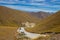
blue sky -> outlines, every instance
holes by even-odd
[[[47,12],[55,12],[59,10],[60,10],[60,0],[0,0],[0,6],[4,6],[8,7],[19,10],[32,12],[44,11]]]

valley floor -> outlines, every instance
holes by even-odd
[[[16,37],[16,33],[17,27],[10,27],[4,26],[0,26],[0,40],[16,40],[15,35]]]
[[[4,26],[0,26],[0,40],[17,40],[16,37],[17,32],[16,34],[17,31],[17,28],[19,27],[12,27]],[[37,40],[60,40],[60,34],[56,34],[55,35],[51,35],[51,37],[47,38],[49,37],[45,38],[47,37],[44,38],[44,37],[36,39]],[[25,39],[24,38],[24,40],[25,40]]]

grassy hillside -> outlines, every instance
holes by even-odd
[[[16,40],[16,38],[17,32],[16,34],[17,27],[13,27],[7,26],[0,26],[0,40]]]
[[[19,25],[23,22],[29,21],[30,22],[38,22],[39,20],[39,19],[34,17],[29,14],[27,13],[29,12],[25,12],[12,9],[2,6],[0,6],[0,25],[9,26],[15,26]]]
[[[50,16],[45,19],[40,21],[40,23],[39,23],[34,27],[30,29],[30,28],[25,30],[27,30],[27,31],[39,33],[44,32],[60,32],[60,11],[58,12],[57,12],[54,14]]]

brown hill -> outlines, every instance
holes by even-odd
[[[26,12],[16,10],[2,6],[0,6],[0,25],[5,25],[3,26],[8,25],[12,25],[10,26],[15,25],[20,25],[21,22],[27,22],[25,21],[34,22],[38,22],[39,20],[39,19],[32,16]]]
[[[32,12],[30,13],[31,15],[40,19],[43,19],[51,15],[52,13],[40,11],[41,12]]]
[[[16,31],[18,27],[14,27],[6,26],[0,26],[0,40],[18,40],[16,39],[17,33]]]
[[[25,30],[27,30],[28,31],[37,33],[46,32],[60,32],[60,11],[58,12],[57,12],[54,14],[50,16],[45,19],[40,21],[40,23],[39,23],[34,27],[30,29],[31,28]]]

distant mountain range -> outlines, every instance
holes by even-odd
[[[40,11],[41,12],[31,12],[30,14],[35,17],[42,19],[43,19],[51,15],[52,13]]]
[[[60,11],[56,12],[55,14],[51,15],[48,17],[40,21],[35,27],[26,29],[27,31],[32,32],[38,33],[47,32],[60,32]]]

